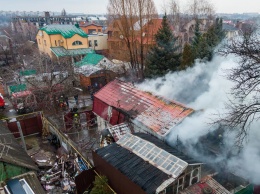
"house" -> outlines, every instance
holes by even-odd
[[[109,54],[110,58],[111,58],[124,61],[130,61],[129,56],[129,52],[127,48],[127,43],[126,38],[122,30],[122,25],[120,21],[121,20],[114,20],[114,21],[110,23],[107,29],[108,37],[108,44]],[[155,44],[155,40],[154,36],[157,32],[161,25],[162,19],[160,19],[154,18],[149,21],[147,20],[143,20],[142,33],[141,32],[140,25],[140,21],[134,19],[134,23],[133,26],[134,30],[134,34],[132,37],[128,37],[129,41],[134,43],[138,45],[143,44],[144,48],[144,53],[146,53],[150,47],[154,45]]]
[[[118,193],[131,194],[135,193],[135,194],[176,193],[190,186],[199,182],[201,178],[201,163],[191,158],[186,156],[182,153],[171,147],[162,141],[151,135],[142,133],[131,134],[127,133],[115,143],[109,145],[105,147],[92,151],[95,168],[98,173],[105,175],[108,179],[109,185]]]
[[[234,26],[230,24],[223,23],[223,24],[222,28],[226,35],[226,38],[231,39],[239,35],[239,29]]]
[[[81,29],[80,29],[78,25],[48,25],[39,29],[38,33],[37,34],[37,42],[40,52],[47,54],[52,58],[58,57],[57,58],[69,56],[70,57],[80,56],[81,57],[85,56],[88,53],[93,53],[92,49],[89,48],[88,43],[88,35]]]
[[[102,26],[94,23],[82,22],[81,21],[79,25],[82,30],[89,35],[91,34],[95,34],[99,32],[102,32]]]
[[[89,88],[87,87],[92,86],[94,88],[99,89],[109,82],[113,80],[118,76],[119,76],[124,73],[124,67],[121,65],[117,65],[112,62],[108,59],[102,55],[97,54],[93,53],[89,53],[79,62],[75,63],[75,72],[79,73],[80,80],[80,84],[85,88]]]
[[[96,53],[100,54],[107,55],[108,51],[108,46],[107,42],[108,36],[109,35],[101,33],[97,33],[95,34],[91,34],[88,36],[89,44],[89,48],[92,48]]]
[[[124,122],[128,122],[132,124],[135,132],[146,132],[152,134],[157,137],[161,139],[165,139],[166,135],[177,125],[186,117],[191,114],[194,110],[185,106],[175,101],[168,100],[163,98],[141,90],[135,87],[133,84],[122,81],[118,79],[116,79],[109,83],[100,90],[94,95],[93,112],[97,115],[98,123],[100,123],[100,128],[103,129],[110,125],[116,125]]]
[[[34,162],[17,141],[14,137],[13,135],[4,124],[3,122],[0,122],[0,151],[1,149],[0,158],[0,170],[1,172],[0,181],[5,181],[15,176],[17,176],[30,171],[37,171],[38,169]]]

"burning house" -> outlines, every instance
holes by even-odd
[[[166,143],[151,135],[142,133],[138,133],[132,134],[128,133],[115,143],[109,145],[92,152],[95,168],[98,172],[108,177],[110,186],[118,193],[132,194],[147,193],[177,193],[191,185],[198,183],[201,178],[201,163],[185,155],[174,148],[170,147]]]
[[[100,128],[103,129],[107,128],[106,126],[112,125],[116,125],[124,122],[128,122],[132,125],[135,132],[144,132],[152,134],[160,139],[164,140],[167,134],[186,117],[191,114],[195,110],[189,108],[182,104],[175,101],[165,99],[161,97],[155,96],[153,94],[139,90],[133,84],[122,81],[118,79],[116,79],[109,83],[94,95],[93,111],[98,117],[98,123]]]

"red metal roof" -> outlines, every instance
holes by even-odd
[[[130,83],[129,83],[116,79],[109,83],[95,94],[94,96],[108,105],[119,109],[131,117],[132,120],[133,118],[135,123],[143,125],[152,130],[160,135],[166,135],[170,130],[173,127],[180,122],[187,116],[193,112],[193,109],[187,107],[177,102],[168,100],[164,98],[152,95],[151,93],[145,92],[138,89]]]

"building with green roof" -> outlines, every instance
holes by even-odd
[[[58,57],[56,58],[65,57],[70,57],[79,56],[84,57],[87,53],[91,53],[95,51],[93,51],[89,47],[88,38],[88,34],[86,34],[80,27],[79,29],[79,25],[60,25],[54,24],[56,25],[49,25],[45,26],[40,29],[39,30],[36,37],[37,39],[38,47],[40,51],[41,52],[47,54],[51,57],[53,58]]]

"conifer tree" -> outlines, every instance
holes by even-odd
[[[163,76],[169,72],[171,71],[175,71],[179,68],[180,64],[180,56],[181,56],[178,52],[178,48],[179,48],[176,44],[176,40],[177,40],[174,36],[168,22],[166,14],[165,14],[163,18],[162,24],[155,36],[156,44],[155,46],[151,48],[147,56],[145,76],[149,78],[153,78],[161,76]]]
[[[182,55],[182,59],[180,67],[180,70],[184,70],[187,69],[187,68],[192,66],[194,61],[194,57],[193,55],[192,48],[187,42],[184,46],[183,54]]]

